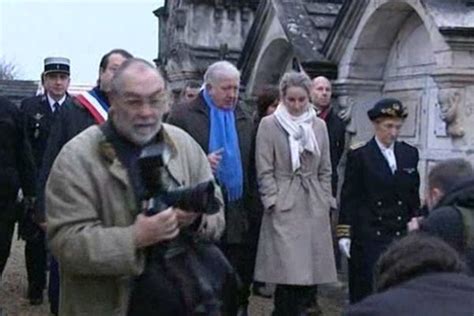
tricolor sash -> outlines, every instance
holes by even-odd
[[[98,124],[101,124],[107,120],[108,116],[108,110],[109,106],[102,100],[97,95],[94,90],[81,93],[76,96],[77,100],[88,110]]]

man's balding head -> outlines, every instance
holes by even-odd
[[[168,105],[168,101],[164,79],[154,65],[145,60],[136,58],[132,58],[124,62],[117,70],[111,82],[111,88],[110,101],[112,106],[110,110],[111,119],[114,125],[120,134],[132,142],[138,145],[143,145],[150,141],[157,133],[160,129],[163,114],[167,111]]]
[[[330,81],[326,77],[322,76],[318,76],[312,80],[312,87],[311,96],[313,104],[319,109],[322,110],[326,108],[330,105],[332,93],[332,87]]]

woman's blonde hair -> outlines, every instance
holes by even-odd
[[[304,89],[307,93],[309,99],[311,95],[312,84],[311,80],[307,74],[303,72],[296,72],[292,71],[284,74],[280,82],[280,87],[279,85],[281,99],[285,96],[288,88],[293,87],[299,87]]]

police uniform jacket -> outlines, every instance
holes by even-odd
[[[45,151],[49,135],[53,122],[55,116],[48,101],[47,95],[41,95],[22,100],[21,108],[26,118],[26,129],[28,138],[32,148],[36,166],[38,170],[41,166],[44,152]],[[67,95],[65,102],[66,102],[71,98]]]
[[[39,173],[38,186],[38,204],[36,216],[40,222],[45,220],[45,203],[44,190],[52,165],[63,146],[70,140],[78,134],[96,123],[93,117],[88,110],[84,107],[74,98],[71,101],[63,104],[58,113],[51,131],[44,154],[42,167]]]
[[[417,167],[419,158],[417,149],[403,142],[395,142],[394,149],[397,165],[397,170],[393,173],[377,144],[375,138],[363,146],[348,153],[345,179],[341,195],[341,206],[338,230],[338,237],[350,237],[354,243],[366,240],[388,242],[406,233],[406,224],[412,217],[417,215],[419,207],[419,185],[420,181]]]

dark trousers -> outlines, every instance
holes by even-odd
[[[50,258],[50,270],[48,288],[48,296],[50,304],[50,312],[55,315],[58,315],[59,303],[60,284],[59,271],[59,266],[57,261],[52,255]]]
[[[15,221],[11,220],[7,220],[3,221],[0,221],[0,277],[2,275],[8,259],[10,252],[12,240],[15,225]]]
[[[255,257],[253,252],[247,244],[221,244],[220,247],[222,251],[230,263],[234,268],[237,272],[239,276],[242,283],[242,286],[238,294],[238,301],[240,306],[247,306],[249,302],[250,290],[250,286],[253,280],[253,274],[255,261]]]
[[[37,232],[34,238],[28,239],[26,240],[25,249],[25,257],[28,280],[29,293],[28,294],[29,298],[36,298],[41,297],[46,285],[46,280],[47,254],[45,238],[45,234],[37,225]]]
[[[310,306],[312,301],[314,297],[314,286],[286,285],[278,284],[274,296],[274,310],[272,316],[294,316],[305,315],[306,309]]]
[[[339,210],[337,209],[331,209],[330,216],[331,227],[333,243],[333,248],[335,259],[336,267],[338,272],[341,272],[341,256],[338,244],[337,232],[337,228],[339,217]]]
[[[365,240],[363,241],[356,241],[351,244],[351,257],[349,260],[349,289],[350,303],[353,304],[358,302],[373,293],[373,282],[375,265],[379,257],[383,253],[390,243],[390,241],[384,241]]]

